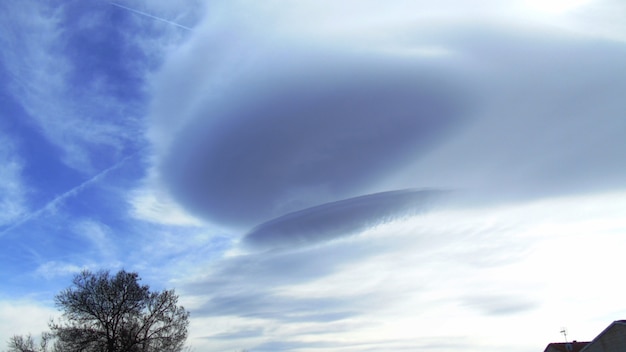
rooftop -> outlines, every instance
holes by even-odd
[[[560,343],[550,343],[543,352],[579,352],[583,348],[589,344],[589,342],[582,342],[572,341],[574,342]]]

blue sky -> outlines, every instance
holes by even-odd
[[[590,340],[612,321],[626,317],[620,259],[626,244],[626,139],[626,24],[626,5],[616,0],[544,1],[394,1],[194,1],[26,1],[0,2],[0,232],[0,341],[17,333],[40,332],[57,313],[51,300],[81,269],[133,269],[154,289],[175,288],[191,315],[189,344],[197,351],[363,351],[416,350],[451,351],[536,351],[563,338],[558,331],[567,326],[570,339]]]

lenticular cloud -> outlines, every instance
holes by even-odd
[[[467,117],[466,94],[447,73],[431,63],[389,55],[364,53],[358,55],[323,51],[286,52],[278,50],[256,62],[261,67],[267,67],[269,71],[254,69],[240,74],[220,92],[221,99],[208,99],[195,110],[189,124],[178,133],[175,144],[163,166],[164,174],[176,197],[189,209],[217,223],[233,226],[249,227],[282,215],[339,199],[361,195],[367,189],[421,155],[447,135]]]
[[[626,164],[614,162],[623,149],[624,101],[618,93],[624,90],[624,47],[618,43],[585,40],[563,33],[549,31],[538,36],[536,31],[500,25],[404,23],[379,27],[384,33],[379,36],[365,30],[367,21],[356,27],[300,28],[296,25],[293,33],[281,33],[281,25],[274,31],[249,32],[251,27],[213,23],[170,63],[171,75],[164,74],[156,105],[154,137],[160,154],[160,173],[174,198],[189,211],[213,223],[245,231],[257,225],[313,207],[376,192],[409,188],[469,189],[489,201],[514,200],[622,188]],[[343,40],[328,37],[336,32]]]
[[[282,216],[257,226],[245,236],[244,241],[249,245],[256,248],[265,249],[287,248],[304,246],[358,233],[374,226],[407,216],[411,216],[430,209],[446,192],[433,190],[400,190],[372,194],[333,202],[309,208]]]

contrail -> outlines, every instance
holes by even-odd
[[[52,210],[67,199],[74,196],[91,185],[99,181],[111,172],[119,168],[129,159],[135,156],[137,152],[124,158],[112,166],[104,170],[70,190],[58,196],[46,204],[41,208],[26,215],[7,228],[0,232],[0,237],[1,237],[27,222],[38,217],[48,211]]]
[[[163,18],[157,17],[147,13],[127,7],[117,3],[111,2],[110,3],[111,5],[130,11],[134,13],[148,17],[166,23],[173,25],[186,30],[190,31],[193,30],[189,27],[173,22]]]

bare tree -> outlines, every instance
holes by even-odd
[[[172,289],[159,292],[151,292],[148,285],[139,285],[140,278],[137,273],[130,273],[123,270],[112,276],[107,270],[96,273],[84,271],[75,276],[72,286],[59,293],[55,298],[55,303],[63,312],[62,319],[49,324],[51,332],[42,335],[41,346],[36,347],[33,338],[29,335],[25,337],[15,335],[9,342],[9,352],[47,352],[48,343],[54,338],[53,351],[73,352],[179,352],[183,350],[187,334],[189,313],[183,307],[178,305],[178,297]]]
[[[51,333],[43,332],[38,345],[36,344],[34,339],[31,334],[25,335],[27,336],[15,335],[9,339],[8,346],[9,347],[8,352],[49,352],[48,347],[49,343],[54,337]],[[58,346],[53,346],[50,352],[61,352]]]
[[[182,306],[177,305],[178,297],[172,289],[159,292],[150,292],[148,285],[140,285],[138,274],[122,270],[112,277],[106,270],[95,274],[89,271],[85,271],[76,276],[73,281],[73,286],[63,291],[55,297],[56,304],[64,311],[64,323],[51,324],[51,329],[65,351],[145,352],[161,351],[166,352],[178,352],[182,350],[187,336],[188,319],[189,315]]]
[[[35,352],[36,350],[35,343],[33,338],[31,334],[24,336],[19,335],[15,335],[11,337],[8,343],[8,348],[9,346],[8,352]]]

